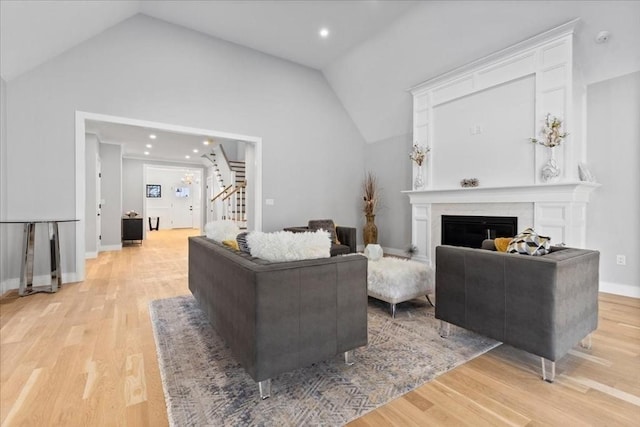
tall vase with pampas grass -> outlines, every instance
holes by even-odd
[[[363,229],[363,237],[364,245],[373,244],[377,244],[378,231],[375,222],[375,214],[377,211],[379,200],[379,191],[376,177],[371,172],[367,172],[363,186],[364,197],[363,198],[363,211],[366,218],[366,222]]]

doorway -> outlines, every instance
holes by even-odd
[[[188,168],[145,164],[143,175],[145,189],[152,186],[157,189],[153,198],[146,194],[143,207],[143,218],[152,218],[155,226],[156,222],[159,229],[194,228],[202,230],[204,226],[203,219],[206,215],[203,215],[203,169],[197,168]]]
[[[245,150],[247,169],[247,180],[253,183],[247,197],[248,227],[259,232],[262,228],[262,139],[258,137],[183,126],[93,113],[76,111],[76,126],[75,143],[76,165],[76,186],[75,190],[76,210],[76,217],[80,219],[75,228],[75,254],[76,280],[84,280],[85,274],[85,201],[86,179],[85,150],[85,142],[86,120],[97,121],[142,127],[192,135],[201,135],[212,138],[220,138],[231,139],[245,143]]]

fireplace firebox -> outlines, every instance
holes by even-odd
[[[494,239],[497,237],[512,237],[516,235],[517,231],[517,217],[485,216],[472,216],[442,215],[441,219],[442,223],[441,232],[441,244],[445,245],[460,246],[474,248],[480,248],[483,240],[488,239]]]

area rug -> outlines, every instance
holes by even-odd
[[[368,346],[355,350],[355,365],[347,366],[341,356],[272,378],[271,397],[265,400],[260,399],[257,385],[234,359],[229,349],[211,326],[191,295],[153,301],[149,304],[170,424],[174,426],[315,426],[340,426],[412,390],[445,372],[501,344],[452,325],[450,338],[441,338],[438,333],[438,322],[434,317],[434,310],[426,301],[414,300],[398,305],[396,319],[391,318],[387,304],[370,298],[368,312]]]

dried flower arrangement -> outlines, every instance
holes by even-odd
[[[426,146],[421,146],[417,144],[413,144],[413,150],[409,154],[410,159],[415,162],[418,166],[422,165],[426,157],[427,153],[431,151],[430,147]]]
[[[541,134],[544,135],[544,139],[530,138],[530,142],[552,148],[553,147],[559,146],[562,141],[569,133],[561,131],[562,124],[562,120],[554,116],[550,116],[549,112],[546,116],[544,125],[541,130]]]
[[[377,183],[377,179],[371,172],[367,172],[363,186],[364,195],[363,200],[363,211],[367,216],[372,215],[376,213],[378,207],[379,197],[379,191]]]

